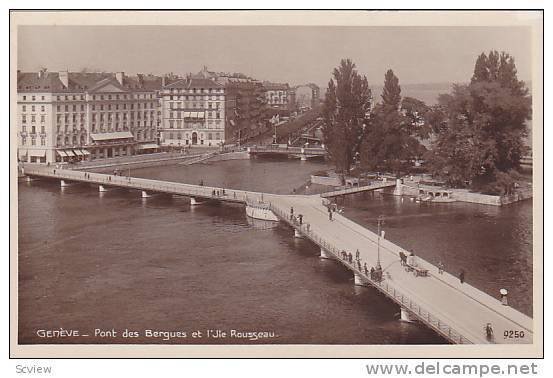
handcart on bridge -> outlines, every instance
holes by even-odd
[[[418,266],[418,264],[415,256],[413,255],[412,255],[407,258],[407,260],[405,264],[405,269],[407,272],[411,272],[417,277],[427,277],[428,275],[428,269]]]

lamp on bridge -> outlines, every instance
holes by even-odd
[[[377,248],[377,264],[376,268],[377,270],[381,270],[380,253],[380,245],[381,231],[381,227],[384,222],[384,217],[385,216],[381,215],[377,218],[378,231]]]

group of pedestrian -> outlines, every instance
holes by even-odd
[[[224,189],[220,190],[216,189],[213,189],[212,192],[212,196],[217,196],[217,197],[221,196],[225,196],[226,194]],[[236,195],[235,193],[235,197],[236,199]]]
[[[86,179],[90,179],[90,174],[86,172],[85,171],[84,176]]]

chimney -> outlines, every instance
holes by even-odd
[[[125,72],[116,72],[115,76],[120,85],[123,85],[124,73]]]
[[[66,69],[66,71],[60,71],[59,74],[59,78],[62,83],[65,87],[66,88],[68,88],[68,79],[69,73]]]

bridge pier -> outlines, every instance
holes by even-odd
[[[331,259],[333,258],[331,254],[326,251],[322,248],[320,250],[320,258],[325,259]]]
[[[204,201],[198,200],[194,197],[190,197],[190,205],[193,206],[199,205],[203,204]]]
[[[363,280],[362,278],[358,273],[354,272],[354,285],[359,286],[366,286],[366,284]]]
[[[400,314],[400,321],[407,322],[409,322],[410,323],[414,321],[408,310],[403,307],[401,307]]]
[[[68,181],[64,180],[60,180],[60,187],[67,187],[71,185],[71,184],[73,184]]]
[[[397,196],[402,196],[403,194],[403,187],[402,180],[400,179],[396,179],[396,185],[394,188],[393,194]]]

